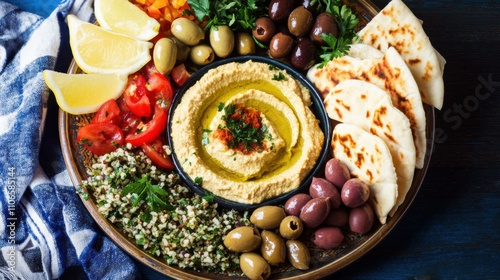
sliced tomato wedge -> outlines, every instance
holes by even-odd
[[[170,156],[166,154],[165,150],[163,148],[165,141],[164,143],[164,138],[160,136],[155,140],[151,143],[141,145],[144,152],[153,162],[154,163],[160,167],[171,170],[172,169],[174,169],[174,165]]]
[[[102,155],[113,151],[124,144],[124,137],[121,129],[117,125],[108,123],[91,123],[79,128],[77,136],[77,141],[82,144],[89,150],[93,153],[97,155]]]
[[[142,74],[138,73],[134,73],[129,76],[127,84],[123,94],[123,97],[127,106],[135,115],[139,116],[150,117],[153,113],[151,104],[146,87],[146,79]]]
[[[155,105],[168,110],[172,102],[173,98],[173,90],[171,85],[169,81],[166,77],[161,74],[157,72],[152,74],[148,80],[146,88],[152,93],[151,99],[154,99]]]
[[[121,116],[122,120],[120,127],[122,129],[124,136],[126,136],[132,133],[135,133],[140,123],[142,122],[141,117],[138,116],[129,111],[121,114],[123,115]]]
[[[187,70],[184,64],[183,63],[173,68],[170,74],[172,78],[172,79],[177,85],[182,86],[191,76],[191,75]]]
[[[143,125],[139,125],[134,133],[128,134],[125,138],[125,142],[133,145],[134,146],[141,146],[144,144],[153,142],[157,138],[159,137],[164,130],[166,126],[167,120],[167,110],[159,107],[155,105],[155,111],[153,116],[151,120]]]
[[[121,115],[121,111],[117,103],[114,99],[110,99],[110,100],[106,102],[102,105],[101,106],[95,114],[91,122],[92,123],[109,123],[117,125],[120,125],[122,120]]]
[[[144,76],[147,81],[154,73],[159,73],[159,72],[156,68],[152,59],[151,61],[146,64],[141,70],[141,72]],[[159,36],[163,37],[164,35],[159,34],[158,36]]]

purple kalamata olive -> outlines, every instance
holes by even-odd
[[[310,195],[314,198],[321,197],[325,197],[329,198],[331,208],[337,208],[341,205],[341,200],[339,192],[333,184],[327,180],[323,178],[314,177],[310,185],[309,190]]]
[[[356,208],[351,209],[349,216],[349,226],[352,231],[359,234],[363,234],[368,232],[372,228],[374,221],[374,213],[370,203],[366,203],[361,206]]]
[[[329,214],[325,220],[322,225],[325,226],[333,226],[341,228],[347,225],[348,225],[349,219],[349,212],[347,207],[341,207],[337,208],[333,208],[331,209]]]
[[[301,211],[299,217],[302,221],[305,227],[310,228],[315,228],[322,224],[330,212],[330,203],[329,198],[314,198],[307,202],[304,206]]]
[[[340,190],[343,186],[347,180],[351,178],[350,172],[346,165],[341,161],[339,159],[333,158],[329,160],[328,160],[325,166],[325,178],[332,183]]]
[[[324,249],[331,249],[339,247],[342,243],[344,239],[344,235],[340,229],[336,227],[323,227],[318,229],[317,229],[311,237],[311,241],[318,247]]]
[[[308,201],[312,199],[312,197],[308,194],[302,193],[298,193],[300,194],[296,194],[287,200],[284,206],[284,209],[287,215],[299,216],[302,208]]]
[[[353,208],[358,207],[365,203],[368,199],[370,195],[370,190],[367,184],[357,178],[352,178],[347,181],[343,186],[341,192],[341,199],[344,204],[349,207]]]

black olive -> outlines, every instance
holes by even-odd
[[[337,37],[338,35],[338,26],[334,16],[332,14],[325,12],[319,14],[316,18],[310,33],[310,37],[312,41],[321,45],[324,45],[325,43],[321,37],[321,34],[331,34]]]
[[[273,20],[278,22],[281,21],[286,20],[293,9],[294,8],[293,3],[289,0],[271,0],[268,10],[269,17]]]
[[[255,20],[256,27],[252,30],[252,32],[253,36],[259,41],[265,43],[269,42],[271,39],[276,33],[276,26],[274,22],[274,21],[267,17],[261,17]]]
[[[312,40],[306,37],[300,37],[298,41],[291,53],[290,62],[294,67],[300,70],[304,70],[308,69],[313,66],[316,61],[316,47],[312,41]]]
[[[314,16],[317,12],[318,1],[310,0],[302,0],[302,1],[301,5],[305,7],[308,11],[309,10]]]

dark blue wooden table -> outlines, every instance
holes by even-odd
[[[446,93],[444,105],[441,111],[436,111],[436,124],[435,147],[428,172],[420,191],[410,208],[396,228],[378,245],[362,258],[331,277],[337,279],[500,279],[500,37],[500,1],[468,0],[439,0],[435,1],[408,0],[404,1],[424,23],[424,27],[435,47],[447,60],[444,76]],[[40,1],[6,0],[27,10],[46,16],[59,1],[54,0]],[[169,279],[150,269],[138,264],[145,279]],[[378,7],[383,8],[389,0],[372,0]]]

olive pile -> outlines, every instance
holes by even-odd
[[[348,226],[351,231],[358,234],[363,234],[368,232],[372,228],[374,220],[374,213],[372,207],[367,202],[370,195],[370,190],[364,182],[356,178],[352,178],[348,169],[340,160],[333,158],[325,164],[325,178],[313,178],[309,188],[309,194],[303,193],[297,194],[293,196],[285,203],[284,210],[289,215],[298,216],[306,228],[314,230],[310,240],[318,247],[325,249],[332,249],[340,246],[345,238],[342,229]]]
[[[306,70],[316,63],[318,49],[325,43],[321,36],[323,33],[338,36],[339,29],[335,17],[327,12],[318,12],[314,1],[306,0],[299,1],[281,0],[271,0],[268,9],[268,16],[256,19],[255,23],[256,27],[252,30],[251,34],[243,32],[236,32],[226,25],[213,26],[208,33],[196,22],[182,17],[175,19],[171,25],[171,32],[173,36],[157,42],[153,54],[155,66],[160,67],[163,74],[170,72],[174,65],[188,59],[197,66],[204,66],[214,61],[216,57],[223,58],[233,55],[246,55],[258,52],[254,38],[262,45],[268,48],[268,53],[271,57],[289,62],[294,67],[300,70]]]
[[[231,251],[241,253],[240,258],[240,267],[243,273],[250,279],[265,279],[269,277],[271,273],[271,266],[278,266],[288,260],[293,267],[303,270],[308,269],[311,260],[309,250],[303,241],[298,240],[302,233],[304,228],[302,221],[297,216],[287,216],[284,209],[278,206],[263,206],[253,211],[250,220],[255,227],[247,226],[238,227],[227,234],[224,240],[224,245]]]
[[[208,43],[205,39],[205,32],[197,23],[186,18],[176,18],[172,23],[171,30],[173,37],[169,38],[177,45],[177,52],[170,54],[171,59],[177,62],[183,62],[189,58],[191,62],[198,66],[202,66],[210,63],[214,61],[215,57],[224,58],[230,55],[235,51],[240,55],[255,53],[255,43],[250,34],[239,32],[235,34],[228,25],[219,25],[209,29]]]
[[[261,17],[256,20],[256,26],[252,32],[253,36],[260,42],[264,44],[268,44],[269,51],[269,55],[277,59],[289,59],[291,65],[300,70],[304,70],[309,68],[316,63],[317,55],[317,48],[326,44],[320,34],[331,34],[338,37],[338,26],[335,18],[331,13],[325,12],[318,13],[317,8],[316,1],[306,0],[299,1],[281,0],[271,0],[268,10],[268,17]]]
[[[374,222],[374,212],[368,201],[370,190],[364,182],[356,178],[352,178],[348,169],[340,160],[333,158],[325,164],[325,178],[314,177],[307,193],[299,193],[288,199],[283,207],[277,206],[263,206],[258,208],[251,214],[250,221],[254,226],[244,226],[233,229],[224,239],[224,245],[231,251],[240,253],[240,268],[249,279],[266,279],[271,274],[271,266],[278,266],[288,260],[293,267],[302,270],[308,269],[311,261],[309,249],[302,240],[306,238],[319,248],[324,249],[331,249],[339,247],[344,241],[344,229],[350,229],[352,233],[364,234],[370,231]],[[305,231],[310,231],[312,235],[303,235]]]

